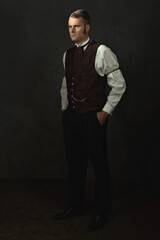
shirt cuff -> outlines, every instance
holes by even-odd
[[[64,110],[66,110],[68,106],[68,103],[62,103],[61,105],[61,109]]]
[[[107,112],[108,114],[112,115],[112,114],[114,110],[114,108],[107,102],[103,108],[103,111]]]

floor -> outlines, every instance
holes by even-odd
[[[149,240],[153,239],[156,240],[160,239],[160,195],[156,192],[149,191],[140,187],[125,187],[117,183],[113,183],[112,191],[113,199],[113,209],[110,215],[110,220],[105,226],[98,230],[93,232],[87,232],[86,229],[92,215],[92,208],[83,216],[79,217],[75,217],[71,219],[58,221],[53,221],[53,215],[58,212],[63,210],[67,205],[67,184],[65,180],[0,180],[0,240],[117,240],[121,239],[126,240]],[[86,199],[87,205],[91,207],[94,186],[92,182],[88,182],[87,187]]]

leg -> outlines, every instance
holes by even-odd
[[[93,167],[95,175],[95,211],[98,213],[107,215],[107,214],[111,208],[111,194],[110,179],[109,168],[107,150],[106,135],[106,131],[107,123],[103,126],[100,125],[97,118],[96,112],[93,112],[88,115],[89,120],[87,135],[87,142],[89,154]]]
[[[64,113],[63,118],[64,141],[65,142],[66,156],[68,164],[69,189],[69,191],[70,207],[76,209],[82,209],[84,208],[85,196],[85,191],[87,172],[88,161],[88,157],[86,149],[81,138],[82,126],[81,122],[79,118],[77,120],[77,116],[73,114]]]

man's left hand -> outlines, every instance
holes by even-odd
[[[101,126],[103,126],[106,121],[109,114],[106,112],[102,110],[103,111],[97,112],[97,118]]]

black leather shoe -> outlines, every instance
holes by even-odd
[[[65,211],[59,213],[54,216],[54,220],[59,220],[69,218],[76,216],[81,216],[85,213],[81,210],[75,210],[72,208],[70,208]]]
[[[88,225],[88,229],[86,230],[91,231],[93,231],[98,229],[104,225],[107,221],[108,220],[108,216],[107,215],[97,214],[96,214],[91,221],[92,222]]]

